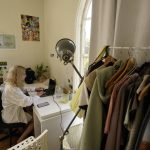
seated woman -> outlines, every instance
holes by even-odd
[[[3,121],[7,123],[12,123],[21,122],[27,124],[27,126],[23,133],[20,137],[17,142],[18,143],[25,139],[33,130],[34,129],[33,124],[32,116],[28,113],[24,111],[23,107],[31,106],[31,105],[35,103],[33,102],[39,99],[39,97],[40,95],[44,93],[41,92],[37,93],[38,96],[30,97],[32,96],[26,96],[23,91],[24,80],[26,76],[25,72],[25,68],[21,66],[14,66],[9,69],[6,79],[5,86],[4,90],[2,94],[2,103],[3,107],[2,114]]]

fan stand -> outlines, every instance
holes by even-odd
[[[63,135],[59,137],[60,143],[60,150],[63,150],[63,142],[65,135],[66,135],[70,132],[68,131],[73,122],[79,113],[81,109],[82,108],[79,108],[72,120],[70,122],[66,129],[63,133]],[[83,78],[76,67],[73,62],[73,60],[69,61],[69,64],[70,62],[72,66],[75,70],[79,76],[81,80],[81,82],[79,83],[82,83],[83,79]],[[79,84],[79,85],[80,85],[80,84]]]
[[[63,150],[63,142],[65,135],[66,135],[70,132],[68,131],[73,122],[79,113],[81,109],[82,108],[79,108],[75,115],[69,124],[66,129],[63,133],[63,135],[59,137],[60,143],[60,150]]]
[[[79,76],[81,80],[82,83],[83,79],[83,78],[77,69],[72,60],[71,62],[70,62],[72,66],[75,70]]]

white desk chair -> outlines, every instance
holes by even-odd
[[[31,136],[23,141],[12,147],[7,150],[48,150],[48,130],[45,130],[44,132],[40,134],[37,138],[35,138],[32,136]]]

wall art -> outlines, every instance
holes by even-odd
[[[22,40],[25,41],[40,41],[39,21],[39,17],[37,17],[26,15],[21,15],[21,19],[22,35]]]
[[[0,49],[15,49],[16,48],[15,37],[14,35],[6,34],[0,34]]]

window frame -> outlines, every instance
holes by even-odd
[[[80,56],[83,57],[79,59],[81,60],[80,63],[80,71],[82,75],[84,72],[83,68],[84,69],[84,63],[83,65],[84,60],[83,59],[85,55],[83,53],[82,48],[84,47],[83,44],[84,43],[85,44],[83,41],[83,37],[84,35],[83,34],[85,27],[87,21],[90,20],[91,20],[92,15],[91,17],[87,17],[87,14],[89,10],[90,6],[91,4],[92,6],[92,0],[88,0],[86,4],[85,2],[85,6],[83,12],[81,23],[81,28],[80,35],[81,33],[80,37],[81,41],[80,47],[81,51],[80,49]],[[89,56],[89,51],[88,53],[88,58]],[[81,66],[82,64],[83,66]]]
[[[78,68],[79,72],[81,72],[81,65],[80,67],[81,61],[82,50],[81,52],[82,45],[80,44],[84,44],[82,42],[82,35],[83,27],[83,23],[86,17],[85,15],[87,14],[89,7],[92,2],[92,0],[82,0],[79,5],[77,13],[76,26],[76,52],[74,56],[74,63],[77,68]],[[77,73],[74,70],[73,87],[74,91],[78,86],[80,82],[80,79]]]

